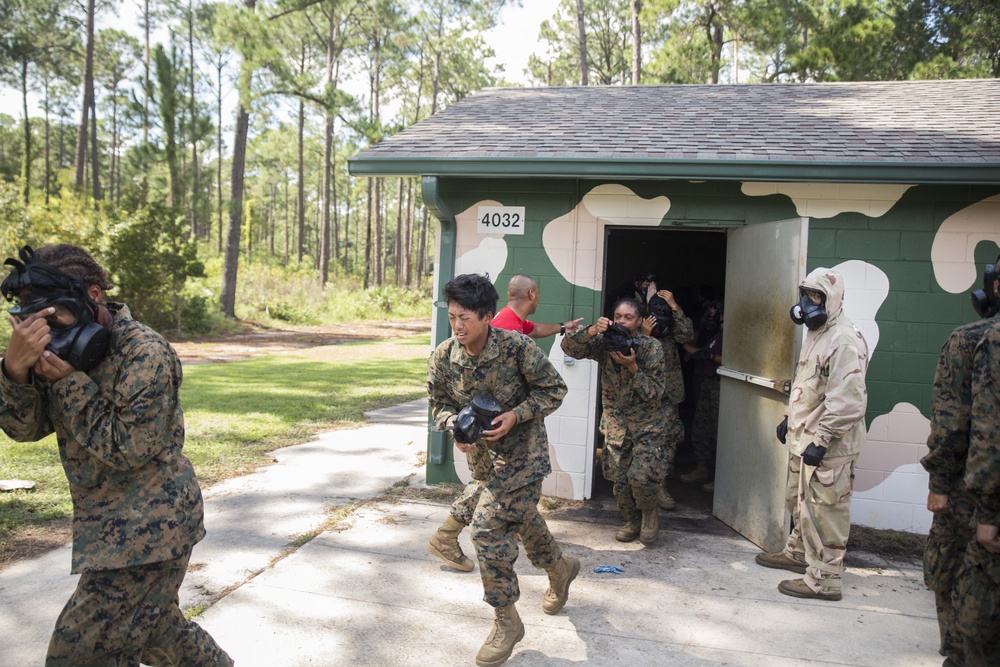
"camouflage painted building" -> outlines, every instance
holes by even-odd
[[[799,281],[815,266],[835,266],[847,277],[845,312],[862,330],[870,349],[868,441],[859,461],[852,512],[854,523],[926,533],[932,520],[925,508],[927,477],[919,463],[929,429],[930,390],[939,349],[954,326],[976,319],[967,293],[980,285],[982,267],[1000,252],[1000,80],[779,85],[591,87],[485,90],[361,153],[349,162],[354,175],[423,175],[423,199],[439,220],[435,289],[460,272],[488,272],[503,293],[509,276],[524,271],[540,284],[542,307],[533,319],[549,322],[578,317],[592,323],[605,307],[605,296],[644,267],[654,267],[666,287],[710,285],[726,297],[722,393],[714,513],[760,545],[781,545],[785,531],[782,500],[786,454],[773,435],[787,400],[782,391],[791,376],[803,332],[787,316]],[[563,357],[557,337],[540,341],[571,389],[562,407],[547,419],[554,471],[545,482],[544,493],[581,500],[591,496],[595,472],[597,367]],[[468,478],[467,468],[443,434],[430,432],[427,476],[430,482]],[[433,325],[436,343],[449,335],[446,312],[438,308]]]

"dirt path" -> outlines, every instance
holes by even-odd
[[[430,319],[377,321],[311,326],[289,326],[281,328],[267,328],[242,322],[238,330],[225,335],[200,338],[169,339],[184,364],[210,363],[240,360],[267,354],[307,349],[313,347],[360,341],[402,338],[430,332]]]

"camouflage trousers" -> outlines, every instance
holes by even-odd
[[[696,405],[692,423],[692,446],[695,457],[700,463],[707,464],[712,460],[716,452],[718,435],[718,420],[720,400],[720,377],[716,375],[711,377],[704,377],[700,380]]]
[[[666,422],[666,430],[664,436],[664,446],[665,467],[663,479],[669,478],[673,471],[674,463],[677,447],[684,441],[685,435],[684,426],[679,415],[678,406],[669,400],[663,401],[663,410],[665,414]]]
[[[955,490],[949,496],[949,512],[934,514],[926,545],[924,557],[924,581],[927,587],[934,591],[941,642],[941,653],[957,666],[964,663],[963,640],[955,625],[955,609],[952,602],[952,598],[956,575],[963,563],[967,547],[975,537],[973,518],[974,508],[971,498],[962,490]]]
[[[813,591],[831,593],[840,591],[844,558],[850,530],[850,507],[857,456],[826,457],[818,467],[804,466],[800,456],[790,455],[789,460],[789,473],[786,491],[786,506],[792,516],[794,526],[784,549],[786,555],[800,561],[805,560],[807,568],[804,580]]]
[[[994,667],[1000,663],[1000,555],[992,554],[974,539],[969,543],[963,563],[956,577],[952,601],[954,606],[956,627],[964,641],[965,667]]]
[[[466,485],[462,492],[452,504],[450,514],[458,521],[464,525],[470,524],[484,488],[484,481],[488,479],[493,470],[493,463],[489,451],[484,447],[478,447],[466,455],[472,478]]]
[[[638,521],[642,511],[655,510],[657,506],[657,496],[662,481],[669,466],[667,448],[662,441],[662,434],[644,433],[637,436],[627,432],[624,442],[616,445],[605,442],[602,458],[602,471],[606,479],[612,483],[619,510],[627,522]]]
[[[494,607],[506,607],[516,602],[520,595],[519,582],[513,567],[519,553],[518,536],[522,541],[529,560],[537,568],[546,570],[555,566],[562,556],[561,550],[551,534],[537,507],[541,496],[542,479],[517,489],[495,492],[487,486],[483,486],[480,500],[471,522],[471,537],[476,549],[484,590],[484,601]]]
[[[189,555],[174,560],[114,570],[84,572],[75,591],[58,617],[48,649],[45,667],[138,667],[139,663],[156,667],[226,667],[235,664],[209,634],[192,621],[187,620],[179,608],[178,591],[186,573]]]

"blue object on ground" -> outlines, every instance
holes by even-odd
[[[594,569],[594,572],[599,573],[606,572],[618,574],[624,573],[624,569],[620,567],[611,565],[600,565]]]

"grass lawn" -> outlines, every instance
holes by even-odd
[[[425,396],[426,360],[430,351],[428,334],[401,339],[325,346],[286,354],[276,354],[243,361],[185,366],[181,397],[185,412],[187,436],[184,451],[193,463],[203,487],[220,480],[247,473],[270,461],[267,453],[279,447],[306,442],[318,431],[361,425],[364,412]],[[35,490],[0,493],[0,563],[11,557],[18,537],[59,525],[63,531],[73,510],[53,435],[37,443],[14,443],[0,432],[0,479],[25,479],[37,482]]]

